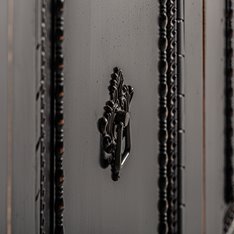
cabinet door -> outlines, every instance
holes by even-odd
[[[65,119],[65,149],[64,166],[65,176],[64,193],[65,201],[64,222],[67,233],[123,233],[157,233],[159,216],[158,208],[159,192],[158,184],[159,176],[159,166],[158,162],[159,146],[158,136],[159,128],[158,110],[159,106],[159,96],[158,92],[159,78],[158,68],[159,56],[158,42],[159,36],[158,18],[159,14],[158,2],[153,0],[116,1],[102,0],[71,0],[66,4],[65,17],[65,29],[66,35],[64,44],[65,66],[65,107],[64,111]],[[188,53],[185,64],[185,97],[183,114],[186,131],[184,145],[185,163],[187,163],[182,187],[184,203],[182,209],[184,208],[182,230],[186,233],[202,233],[202,206],[203,202],[202,179],[202,158],[197,156],[202,154],[202,79],[198,78],[202,76],[202,17],[200,13],[202,9],[202,4],[192,0],[185,3],[185,19],[188,23],[184,29],[185,37],[185,48]],[[130,106],[131,118],[131,137],[132,143],[131,154],[120,173],[120,179],[116,182],[111,179],[111,170],[102,168],[100,164],[100,136],[97,126],[97,121],[103,114],[103,106],[109,98],[108,86],[112,69],[117,66],[123,70],[125,82],[134,88],[134,95]],[[193,113],[197,113],[196,118]]]
[[[66,6],[66,13],[65,65],[65,108],[64,112],[66,125],[65,130],[65,137],[66,155],[64,159],[64,168],[66,180],[64,190],[65,202],[66,206],[64,216],[66,233],[127,233],[156,233],[158,222],[157,202],[158,198],[158,163],[157,159],[158,149],[158,123],[157,112],[159,99],[157,91],[158,81],[158,70],[157,66],[158,58],[158,12],[157,1],[152,0],[118,1],[100,0],[94,1],[72,0]],[[97,126],[97,121],[103,114],[104,103],[109,99],[108,87],[112,70],[116,66],[120,67],[123,72],[125,82],[134,88],[134,94],[131,104],[131,138],[132,142],[131,153],[121,172],[120,179],[116,182],[111,179],[111,169],[101,169],[100,162],[100,136]]]
[[[204,34],[202,9],[203,5],[202,1],[192,0],[165,1],[147,0],[72,0],[66,1],[60,0],[22,1],[11,1],[1,0],[0,17],[9,24],[0,28],[1,75],[5,78],[0,79],[0,105],[3,114],[0,123],[1,168],[0,188],[8,191],[0,197],[0,207],[5,211],[1,214],[0,225],[0,232],[15,233],[62,233],[63,225],[65,233],[98,234],[145,234],[168,233],[159,231],[159,222],[171,220],[170,211],[164,210],[164,196],[170,195],[166,187],[162,197],[161,184],[165,172],[167,179],[166,185],[173,182],[167,163],[160,158],[160,130],[162,126],[159,119],[163,112],[160,108],[163,87],[159,85],[162,71],[160,67],[162,35],[159,17],[165,9],[159,6],[165,5],[168,15],[172,13],[170,4],[174,3],[181,14],[176,20],[178,36],[177,43],[183,50],[177,59],[182,84],[177,94],[181,97],[180,108],[180,128],[176,129],[178,134],[183,134],[180,140],[180,152],[183,158],[175,164],[178,170],[175,174],[178,198],[176,209],[181,211],[175,223],[181,227],[179,233],[197,234],[216,229],[210,227],[213,215],[208,217],[209,213],[215,214],[214,204],[221,200],[217,191],[216,182],[209,179],[214,173],[210,169],[206,171],[205,142],[215,136],[207,123],[207,140],[204,129],[207,118],[204,114],[205,100],[204,87]],[[110,97],[108,87],[114,67],[119,67],[123,73],[124,82],[133,87],[134,93],[130,107],[131,131],[131,148],[130,155],[120,172],[118,181],[113,180],[110,166],[104,169],[101,158],[103,157],[101,136],[98,129],[98,119],[103,116],[105,103]],[[205,198],[212,193],[218,194],[212,201]],[[206,175],[210,182],[211,190],[204,179]],[[207,151],[210,156],[215,151],[215,147]],[[212,95],[208,96],[207,107],[211,102]],[[65,152],[57,150],[65,146]],[[172,158],[172,154],[168,153],[169,162]],[[213,57],[211,52],[206,58]],[[174,21],[168,16],[168,22]],[[165,165],[165,171],[159,171]],[[63,196],[65,207],[63,214]],[[215,218],[218,223],[219,213]],[[213,164],[220,169],[221,165]],[[63,185],[63,170],[65,181]],[[63,29],[63,15],[65,24]]]

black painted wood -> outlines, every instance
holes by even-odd
[[[233,35],[232,20],[233,14],[232,0],[226,0],[225,11],[225,113],[225,169],[225,199],[226,203],[232,202],[234,198],[233,185],[233,144],[232,140],[233,138],[233,108],[232,104],[233,90],[232,86],[233,70],[232,66],[233,64],[232,60],[233,56],[232,39]]]
[[[64,29],[64,20],[63,16],[64,10],[64,0],[55,0],[53,7],[54,7],[53,12],[54,16],[53,23],[53,66],[54,98],[54,160],[55,176],[54,174],[55,192],[54,196],[55,202],[54,206],[55,216],[55,234],[63,234],[64,232],[63,216],[64,206],[63,190],[64,176],[63,164],[64,146],[64,108],[63,104],[64,90],[64,58],[63,51]]]
[[[225,140],[224,144],[225,148],[225,164],[224,162],[225,170],[224,193],[224,199],[228,207],[224,217],[224,233],[229,233],[231,225],[233,224],[234,210],[233,202],[234,198],[233,183],[233,119],[232,121],[233,115],[233,89],[232,85],[233,81],[232,82],[233,76],[233,48],[232,44],[233,34],[233,26],[232,22],[233,18],[233,4],[231,0],[226,0],[225,3],[225,84],[224,86],[225,88],[224,92],[225,96],[225,112],[224,110],[225,118]]]
[[[176,0],[169,0],[167,3],[168,23],[167,27],[168,45],[167,51],[168,69],[167,75],[168,93],[167,99],[168,113],[168,143],[167,147],[168,159],[168,217],[169,233],[177,233],[178,225],[177,227],[178,217],[178,188],[177,181],[178,169],[177,164],[178,156],[177,147],[178,149],[177,136],[178,129],[177,96],[177,48],[176,26],[177,12]]]

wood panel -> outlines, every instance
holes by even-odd
[[[157,217],[158,185],[158,143],[157,139],[158,129],[158,120],[157,116],[158,100],[157,88],[158,82],[157,64],[158,60],[158,14],[157,1],[151,0],[142,1],[138,0],[131,1],[119,0],[74,0],[66,3],[65,20],[65,113],[65,155],[64,159],[65,173],[65,229],[67,233],[123,233],[153,233],[157,232],[158,215]],[[131,106],[131,116],[132,148],[131,155],[122,171],[118,182],[112,182],[110,169],[103,170],[99,165],[100,149],[100,138],[97,128],[97,120],[102,116],[104,103],[109,98],[108,85],[112,71],[115,66],[122,68],[126,83],[132,85],[135,91]]]
[[[206,56],[205,62],[206,70],[206,79],[205,83],[206,89],[206,147],[206,224],[206,233],[222,233],[223,229],[223,220],[225,212],[224,197],[224,163],[225,159],[224,148],[224,86],[225,82],[224,63],[224,23],[225,25],[224,16],[225,1],[211,0],[206,0],[206,36],[205,40]]]
[[[13,118],[12,122],[13,132],[13,143],[12,147],[13,163],[13,192],[12,201],[13,213],[12,217],[13,233],[37,233],[36,224],[37,213],[35,209],[36,197],[37,192],[36,187],[37,182],[36,175],[36,141],[36,84],[36,31],[38,27],[36,24],[36,20],[38,9],[34,0],[33,1],[18,0],[14,2],[14,11],[13,58],[13,81],[12,85],[13,95]]]
[[[186,205],[184,214],[184,226],[185,230],[184,233],[195,234],[200,233],[204,233],[204,192],[203,169],[204,165],[203,138],[203,61],[203,36],[202,1],[192,0],[184,1],[185,5],[185,113],[184,117],[185,123],[185,164],[186,166],[184,178],[185,189],[184,187],[185,197],[185,203]]]

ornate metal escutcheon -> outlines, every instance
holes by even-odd
[[[104,107],[104,112],[103,117],[99,119],[98,124],[98,128],[101,135],[101,147],[104,154],[102,160],[104,160],[106,164],[111,166],[112,170],[112,179],[116,182],[119,178],[120,170],[123,166],[126,160],[130,154],[131,146],[130,121],[130,115],[129,111],[130,103],[132,99],[133,95],[133,89],[130,85],[125,85],[122,72],[118,67],[114,68],[112,73],[109,88],[110,100],[106,102],[106,104]]]

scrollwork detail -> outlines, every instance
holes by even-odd
[[[112,169],[112,177],[114,181],[118,180],[121,167],[124,162],[129,155],[130,151],[131,144],[130,139],[130,115],[129,111],[130,103],[132,99],[133,95],[133,89],[130,85],[126,85],[125,86],[122,71],[117,67],[113,69],[113,73],[111,76],[110,84],[108,88],[109,90],[110,100],[105,103],[103,117],[99,119],[98,124],[98,129],[102,136],[102,146],[104,151],[108,156],[105,155],[105,159],[107,163],[107,165],[111,165]],[[120,142],[118,141],[122,141],[122,137],[126,138],[125,139],[125,149],[123,153],[121,151],[117,154]],[[122,135],[121,139],[119,139],[119,128],[122,128]],[[119,157],[121,157],[120,161],[118,163]]]

